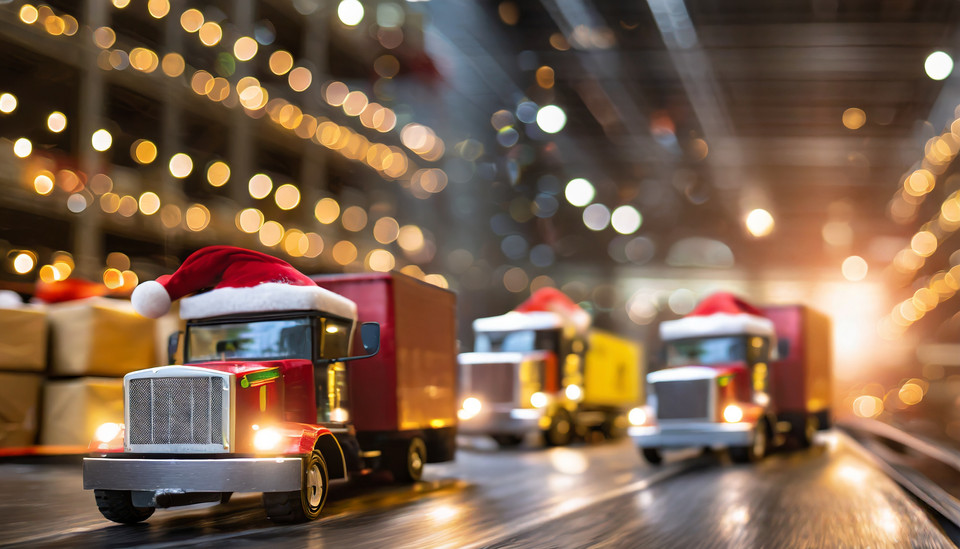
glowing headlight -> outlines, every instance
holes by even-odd
[[[739,406],[731,404],[726,407],[723,412],[723,416],[725,421],[731,423],[737,423],[743,419],[743,410]]]
[[[541,408],[547,405],[547,396],[543,393],[538,391],[532,394],[530,398],[530,402],[533,407],[537,408]]]
[[[275,429],[271,428],[259,429],[254,437],[253,443],[256,449],[262,451],[266,451],[273,450],[278,445],[281,440],[281,434]]]
[[[568,399],[576,401],[580,399],[582,395],[582,389],[577,385],[568,385],[565,389],[565,394]]]
[[[630,410],[628,414],[628,419],[631,424],[637,426],[642,425],[646,422],[647,418],[647,414],[643,409],[638,407]]]
[[[469,397],[463,400],[461,408],[458,412],[458,418],[466,420],[475,416],[482,410],[482,402],[478,399],[474,397]]]
[[[101,425],[96,429],[94,437],[97,441],[105,443],[112,441],[120,434],[123,427],[122,424],[112,423],[108,422]]]
[[[340,408],[339,407],[331,410],[330,417],[331,421],[336,422],[342,423],[348,421],[349,415],[346,409]]]

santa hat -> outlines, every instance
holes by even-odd
[[[582,330],[586,330],[591,325],[591,318],[589,314],[560,290],[550,287],[544,287],[533,292],[529,298],[514,309],[514,311],[523,313],[548,312],[559,315],[564,321],[572,324]]]
[[[701,337],[744,334],[774,337],[774,324],[760,310],[737,296],[724,292],[719,292],[709,296],[703,300],[684,318],[662,322],[659,327],[662,340],[672,340]]]
[[[185,319],[210,317],[238,313],[295,310],[321,310],[350,319],[356,319],[356,306],[352,301],[317,286],[315,282],[284,261],[263,253],[230,246],[210,246],[196,251],[187,258],[176,272],[141,284],[132,292],[131,301],[135,310],[145,317],[157,318],[167,313],[173,300],[184,298],[181,302],[181,317]]]

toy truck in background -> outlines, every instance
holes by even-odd
[[[589,430],[598,430],[608,437],[617,437],[627,426],[627,410],[641,403],[643,358],[639,344],[590,328],[590,316],[553,287],[538,291],[514,311],[501,316],[477,319],[473,325],[475,333],[475,352],[459,354],[461,408],[458,413],[461,433],[492,436],[502,447],[522,443],[526,434],[539,431],[548,445],[567,445],[576,436],[584,436]]]
[[[359,302],[359,311],[381,323],[364,323],[360,329],[365,355],[351,356],[358,308],[354,301],[321,287],[296,271],[297,283],[262,283],[251,288],[221,287],[182,299],[180,316],[186,320],[182,365],[164,366],[130,373],[124,377],[124,425],[102,425],[84,462],[83,488],[94,490],[101,514],[114,522],[133,523],[147,519],[157,508],[225,500],[233,492],[262,492],[267,516],[278,523],[317,519],[324,504],[330,480],[386,468],[399,481],[419,480],[424,463],[452,459],[455,433],[455,383],[454,294],[397,274],[317,277],[318,283],[348,294]],[[166,290],[175,300],[183,289],[168,283]]]
[[[663,449],[705,446],[726,446],[735,462],[747,462],[761,459],[771,447],[792,439],[802,446],[809,446],[816,429],[828,426],[830,395],[830,323],[827,317],[805,306],[783,306],[760,310],[729,294],[719,293],[706,298],[685,318],[661,323],[666,368],[648,374],[649,405],[645,411],[631,415],[630,433],[647,461],[653,464],[661,463]]]

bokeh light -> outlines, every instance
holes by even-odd
[[[569,181],[565,189],[565,196],[568,202],[575,206],[582,207],[588,205],[593,199],[595,195],[595,188],[588,180],[581,178],[576,178]]]
[[[864,279],[868,272],[868,264],[862,257],[854,255],[846,258],[843,262],[841,267],[841,271],[844,278],[850,281],[859,281]]]
[[[761,209],[754,209],[746,216],[745,220],[746,228],[751,235],[758,238],[766,236],[772,233],[775,224],[773,216],[767,210]]]
[[[945,80],[952,72],[954,64],[951,56],[945,52],[941,51],[935,51],[928,56],[925,61],[924,66],[925,71],[929,78],[936,80]]]

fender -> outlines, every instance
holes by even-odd
[[[328,468],[328,472],[331,479],[346,478],[346,467],[342,449],[336,438],[330,430],[321,426],[292,422],[285,422],[268,426],[280,433],[281,439],[275,448],[276,454],[293,455],[303,455],[308,454],[315,449],[319,450],[323,456]]]

